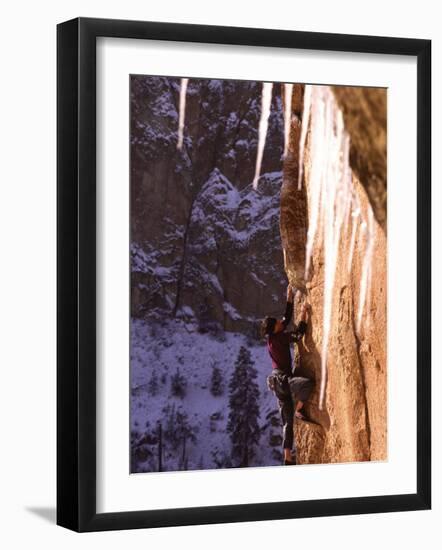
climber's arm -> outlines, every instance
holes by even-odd
[[[293,302],[291,302],[287,301],[286,306],[286,308],[284,316],[282,320],[283,326],[284,324],[284,329],[287,327],[290,322],[292,318],[293,312]]]
[[[307,324],[306,322],[301,320],[294,331],[293,330],[291,341],[293,342],[297,342],[301,340],[305,333],[307,328]]]
[[[290,284],[287,288],[287,297],[286,308],[284,316],[282,320],[283,326],[284,324],[284,329],[287,327],[290,322],[292,318],[293,312],[293,292],[290,286]]]
[[[307,328],[307,318],[308,314],[309,306],[308,304],[304,303],[301,310],[301,317],[300,321],[293,332],[292,341],[297,342],[301,340],[305,333]]]

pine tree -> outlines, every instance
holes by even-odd
[[[191,445],[195,445],[197,441],[198,426],[190,422],[187,413],[183,410],[181,406],[177,408],[174,402],[168,404],[162,409],[163,417],[165,421],[163,432],[164,443],[167,443],[168,457],[173,460],[177,460],[177,467],[181,470],[187,470],[189,465],[189,459],[188,452]]]
[[[255,454],[255,450],[259,442],[261,432],[258,421],[259,417],[259,389],[256,381],[257,375],[249,350],[243,346],[241,346],[229,384],[229,416],[227,426],[227,431],[230,435],[232,446],[232,458],[239,467],[248,467]]]
[[[187,381],[185,377],[181,375],[179,369],[177,368],[175,373],[171,378],[171,389],[172,395],[182,398],[186,395],[187,385]]]
[[[176,407],[174,402],[169,402],[162,408],[162,416],[165,420],[164,425],[164,429],[163,431],[164,437],[168,442],[172,442],[175,446],[176,440],[175,426],[176,412]]]
[[[223,395],[224,391],[224,382],[222,372],[217,363],[214,363],[212,370],[210,390],[213,396],[219,396]]]

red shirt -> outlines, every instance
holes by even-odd
[[[290,344],[293,340],[292,336],[292,332],[281,331],[281,332],[270,334],[267,341],[267,347],[272,360],[272,369],[278,368],[279,369],[287,372],[291,372],[292,361],[291,359]]]
[[[279,369],[291,375],[292,369],[292,362],[290,348],[290,344],[293,342],[297,342],[302,338],[306,331],[307,325],[303,320],[296,326],[294,331],[282,331],[268,335],[267,343],[267,347],[272,360],[272,369]],[[290,322],[293,312],[293,302],[287,302],[285,314],[283,318],[283,324],[285,329]]]

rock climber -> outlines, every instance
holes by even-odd
[[[299,342],[306,331],[309,306],[305,301],[302,307],[300,321],[292,332],[285,330],[290,322],[293,314],[293,307],[294,295],[290,284],[287,289],[287,297],[285,314],[282,320],[266,316],[261,323],[261,336],[266,337],[268,351],[272,361],[272,374],[267,377],[268,387],[276,396],[283,426],[283,465],[296,465],[296,451],[293,447],[293,428],[294,417],[303,420],[307,420],[303,411],[303,407],[311,392],[313,385],[313,381],[307,377],[296,376],[296,368],[292,369],[292,362],[290,350],[290,344]]]

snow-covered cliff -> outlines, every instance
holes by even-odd
[[[284,269],[279,224],[284,136],[280,87],[274,87],[267,134],[258,187],[253,187],[256,163],[259,121],[261,112],[261,82],[190,79],[187,85],[185,111],[180,106],[180,79],[134,75],[131,81],[131,383],[131,444],[133,472],[227,467],[231,464],[229,435],[227,431],[229,408],[229,385],[241,345],[248,349],[257,372],[260,442],[250,466],[281,464],[281,427],[275,396],[267,389],[265,380],[271,365],[266,348],[257,338],[258,321],[265,315],[283,316],[287,281]],[[215,367],[219,369],[224,389],[215,395],[211,391],[211,378]],[[184,117],[182,148],[178,149],[179,113]]]
[[[280,235],[278,230],[280,189],[282,180],[283,116],[279,87],[274,89],[266,143],[258,189],[252,186],[255,171],[257,140],[261,103],[261,84],[257,82],[190,79],[187,88],[182,150],[177,149],[180,79],[159,77],[133,76],[131,83],[132,146],[131,151],[131,194],[132,315],[142,318],[165,314],[188,320],[197,319],[211,330],[231,330],[256,335],[256,322],[266,314],[281,315],[281,300],[287,280],[284,275]]]

